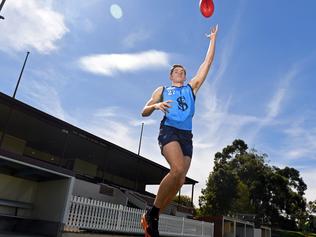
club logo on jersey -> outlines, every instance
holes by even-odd
[[[188,109],[188,106],[185,100],[185,97],[183,96],[181,96],[177,98],[178,105],[178,109],[184,111]]]

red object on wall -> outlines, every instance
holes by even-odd
[[[214,4],[212,0],[200,0],[200,5],[199,3],[200,9],[200,10],[203,16],[206,17],[211,17],[213,15],[214,9]]]

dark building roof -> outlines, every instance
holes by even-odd
[[[146,184],[159,184],[162,179],[169,171],[169,169],[147,159],[119,146],[68,123],[4,94],[0,92],[0,105],[3,105],[2,112],[0,108],[0,126],[7,124],[15,125],[10,127],[10,132],[14,134],[18,134],[24,137],[32,137],[32,134],[47,142],[39,144],[39,141],[28,139],[30,143],[36,143],[41,146],[50,146],[49,149],[54,150],[52,153],[57,152],[63,157],[85,157],[88,161],[97,165],[101,162],[104,167],[104,172],[111,175],[131,180],[136,180],[141,183]],[[198,182],[187,177],[185,183],[188,184],[194,184]],[[39,122],[36,126],[31,118],[35,118],[43,124],[42,127]],[[71,144],[67,144],[67,136],[73,136]],[[67,146],[75,146],[77,149],[66,149]],[[6,131],[7,128],[0,127],[0,130]],[[101,159],[96,157],[103,157]],[[7,116],[2,115],[7,114]]]

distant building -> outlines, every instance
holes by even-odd
[[[255,227],[254,223],[236,218],[224,216],[205,216],[207,217],[202,217],[197,219],[202,220],[208,222],[214,223],[214,237],[271,237],[271,228],[264,226],[259,227],[261,228],[255,228]]]

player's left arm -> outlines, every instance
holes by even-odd
[[[195,95],[205,80],[213,61],[215,53],[215,49],[216,39],[218,28],[218,24],[211,29],[211,32],[209,36],[208,36],[210,39],[208,50],[203,63],[201,64],[197,73],[192,79],[189,83],[191,86]]]

